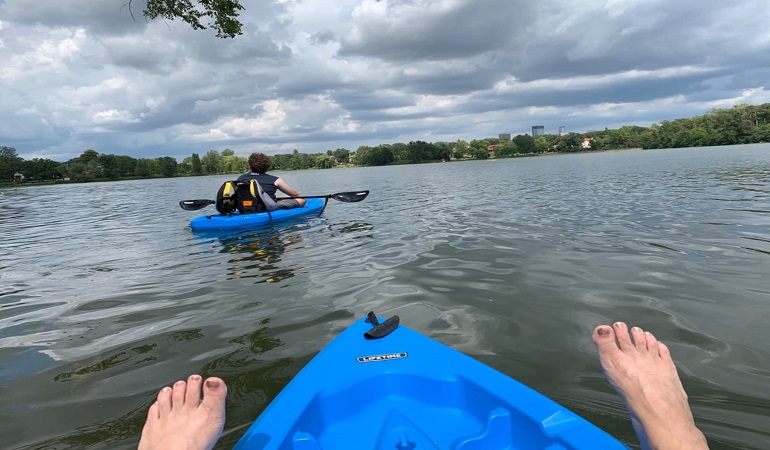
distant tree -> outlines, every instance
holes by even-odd
[[[152,166],[150,160],[142,158],[143,159],[138,159],[136,164],[135,171],[135,175],[137,176],[146,178],[152,176]]]
[[[201,159],[202,170],[205,175],[217,174],[222,172],[221,163],[221,155],[215,150],[209,150]]]
[[[242,23],[238,20],[239,12],[244,9],[238,0],[144,0],[144,16],[150,19],[162,18],[169,20],[180,19],[188,24],[195,30],[202,30],[208,28],[201,23],[207,19],[209,26],[216,30],[216,36],[222,38],[233,38],[242,34]],[[130,12],[136,0],[128,0],[128,5]]]
[[[513,138],[513,142],[514,142],[519,152],[525,154],[530,154],[535,153],[535,142],[533,136],[526,134],[519,134]]]
[[[350,155],[350,151],[344,148],[340,148],[333,151],[332,154],[336,160],[337,164],[347,164],[349,161]]]
[[[470,148],[468,143],[463,140],[458,140],[455,144],[453,150],[453,158],[463,158]]]
[[[508,157],[512,157],[519,153],[518,148],[515,142],[506,140],[502,143],[502,147],[495,148],[495,152],[496,156],[505,158]]]
[[[86,149],[77,159],[81,162],[87,164],[92,161],[96,160],[100,154],[96,151],[91,149]]]
[[[275,155],[270,157],[272,164],[272,170],[289,170],[293,169],[292,165],[293,161],[293,155],[284,154]]]
[[[192,175],[197,176],[203,175],[200,156],[197,153],[193,153],[191,157]]]
[[[131,156],[123,155],[117,155],[116,158],[116,163],[119,172],[119,176],[124,177],[128,177],[133,176],[135,171],[137,160]]]
[[[96,160],[101,168],[101,172],[103,176],[112,180],[117,180],[120,176],[120,169],[117,163],[118,161],[116,155],[112,154],[99,154]]]
[[[0,149],[0,158],[16,158],[18,157],[16,149],[13,147],[5,146],[1,146]]]
[[[326,154],[320,154],[315,156],[316,162],[316,167],[323,169],[327,169],[336,167],[337,161],[334,156]]]
[[[357,165],[366,166],[374,166],[385,165],[395,160],[391,147],[389,146],[382,145],[374,148],[367,146],[360,146],[356,152],[354,161]]]
[[[59,170],[61,163],[48,159],[34,158],[31,160],[23,161],[21,167],[21,171],[28,179],[45,181],[61,178],[61,175]]]
[[[485,147],[484,149],[478,148],[470,148],[469,153],[472,158],[479,159],[488,159],[489,157],[489,153],[486,149]]]
[[[437,142],[433,144],[433,152],[432,159],[438,161],[440,160],[449,161],[451,158],[454,144],[447,142]]]
[[[2,146],[0,149],[0,182],[5,182],[13,180],[14,172],[21,170],[23,159],[18,156],[14,147]]]
[[[177,160],[171,157],[165,156],[156,159],[160,173],[163,177],[172,177],[176,175],[177,166],[178,164]]]
[[[292,164],[294,169],[299,170],[310,169],[316,167],[316,158],[310,154],[302,153],[297,152],[292,155]]]
[[[249,170],[247,158],[243,157],[236,156],[232,150],[226,149],[222,151],[220,167],[223,172],[232,174],[245,172]]]
[[[414,163],[418,163],[433,159],[434,159],[435,150],[435,146],[431,144],[424,141],[413,141],[407,144],[410,161]]]
[[[410,161],[410,157],[408,144],[403,143],[396,143],[391,146],[391,151],[394,157],[394,161],[405,162]]]

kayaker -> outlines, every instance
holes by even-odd
[[[628,329],[625,323],[617,322],[611,326],[602,325],[595,328],[593,335],[604,375],[623,400],[630,415],[634,429],[643,449],[678,450],[709,449],[703,434],[696,426],[682,385],[668,348],[651,334],[638,327]],[[221,435],[225,420],[225,399],[228,388],[220,378],[212,377],[202,382],[200,375],[192,375],[185,381],[178,381],[171,387],[165,387],[159,393],[156,402],[150,407],[139,445],[139,450],[170,449],[211,450]]]
[[[272,164],[269,157],[261,153],[252,153],[248,159],[250,171],[238,177],[237,181],[245,181],[255,179],[260,184],[267,194],[275,200],[277,191],[279,190],[289,196],[294,198],[290,199],[278,200],[276,203],[280,209],[290,209],[306,205],[306,200],[300,197],[299,193],[288,185],[281,178],[265,173],[270,169]]]

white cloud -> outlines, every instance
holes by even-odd
[[[457,140],[494,136],[507,130],[528,130],[535,121],[555,131],[562,124],[572,131],[654,122],[701,114],[711,108],[768,101],[770,33],[765,26],[770,16],[764,0],[739,0],[728,3],[715,0],[608,0],[601,2],[494,0],[341,0],[337,2],[251,2],[243,13],[244,35],[232,40],[216,39],[210,31],[193,31],[182,22],[132,20],[129,12],[110,3],[75,0],[53,3],[6,0],[0,4],[0,57],[5,62],[0,69],[0,145],[14,146],[22,157],[72,158],[87,148],[139,157],[173,155],[181,157],[213,148],[257,147],[274,151],[312,151],[423,139]]]

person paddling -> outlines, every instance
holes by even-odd
[[[289,199],[277,200],[276,203],[279,209],[290,209],[299,207],[303,207],[306,203],[305,199],[300,197],[300,194],[286,183],[280,178],[266,173],[271,167],[272,163],[269,157],[261,153],[252,153],[248,159],[250,171],[239,176],[237,181],[241,181],[256,180],[268,195],[274,200],[276,200],[276,192],[280,191],[293,198]]]

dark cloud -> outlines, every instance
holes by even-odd
[[[270,153],[295,149],[311,151],[414,140],[457,140],[528,131],[533,124],[542,124],[555,133],[562,124],[572,131],[650,123],[701,114],[714,107],[770,102],[770,40],[765,30],[770,13],[765,0],[678,0],[610,0],[603,2],[496,0],[340,0],[336,2],[250,2],[242,14],[244,34],[236,39],[216,39],[212,30],[194,31],[181,21],[145,21],[135,1],[129,11],[125,0],[39,2],[5,0],[0,3],[0,96],[0,145],[14,146],[23,157],[72,158],[86,149],[137,156],[184,156],[214,148],[260,148]]]
[[[456,2],[421,2],[417,1],[383,2],[385,12],[378,15],[359,17],[352,32],[343,39],[340,54],[344,56],[361,56],[405,63],[416,61],[467,58],[504,48],[521,36],[521,27],[533,18],[535,3],[516,0],[488,0],[480,4],[474,1]],[[423,4],[430,4],[428,8],[422,8]]]

